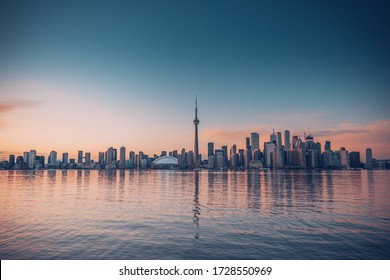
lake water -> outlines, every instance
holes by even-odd
[[[42,171],[0,171],[0,259],[7,259],[390,259],[390,171],[296,171],[292,172],[278,171],[218,172],[198,171],[137,171],[125,170],[117,171],[48,170]]]

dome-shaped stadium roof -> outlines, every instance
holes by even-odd
[[[152,165],[178,165],[178,159],[174,157],[170,156],[163,156],[156,159],[152,162]]]

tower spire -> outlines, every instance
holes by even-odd
[[[195,105],[195,118],[193,122],[195,126],[195,133],[194,150],[194,166],[195,168],[199,168],[200,166],[199,154],[198,149],[198,128],[199,120],[197,114],[197,96],[196,94]]]

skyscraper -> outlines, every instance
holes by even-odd
[[[125,161],[126,149],[123,145],[120,149],[120,158],[119,167],[122,169],[126,168],[125,167],[126,162]]]
[[[64,152],[62,155],[62,164],[68,164],[68,153]]]
[[[90,152],[86,152],[85,155],[85,164],[88,165],[91,163],[91,153]]]
[[[83,161],[83,151],[78,151],[78,159],[77,163],[82,163]]]
[[[282,139],[281,132],[277,132],[277,147],[278,149],[282,148]]]
[[[208,157],[213,156],[214,156],[214,144],[213,142],[209,142],[208,145]]]
[[[276,146],[276,136],[274,132],[274,129],[273,132],[270,136],[270,142],[275,144]]]
[[[259,150],[259,134],[255,132],[252,132],[251,135],[251,152],[253,155],[254,151]]]
[[[326,139],[324,146],[324,150],[327,151],[331,151],[331,142],[327,140]]]
[[[349,153],[350,167],[353,168],[361,168],[360,159],[360,152],[351,152]]]
[[[33,169],[35,166],[35,160],[36,154],[36,150],[30,150],[29,155],[28,167],[31,169]]]
[[[290,136],[290,132],[289,130],[285,130],[284,135],[285,148],[286,150],[290,150],[291,148]]]
[[[365,168],[370,169],[372,168],[373,157],[372,154],[372,150],[371,148],[367,148],[366,151],[366,161]]]
[[[196,96],[195,109],[195,118],[193,122],[195,126],[195,133],[194,150],[194,168],[199,168],[200,166],[199,156],[198,145],[198,130],[199,120],[197,114],[197,98]]]
[[[250,150],[251,148],[250,137],[246,137],[246,149]]]
[[[49,159],[49,163],[53,165],[57,163],[57,152],[55,151],[51,151],[50,154]]]

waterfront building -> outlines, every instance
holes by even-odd
[[[354,152],[350,152],[349,154],[350,166],[352,168],[361,168],[360,155],[360,153],[355,151]]]
[[[8,160],[9,164],[9,169],[14,169],[15,165],[15,155],[9,155],[9,162]]]
[[[189,151],[187,154],[187,168],[194,168],[195,159],[194,158],[194,153],[193,151]]]
[[[366,169],[370,169],[372,168],[373,158],[372,154],[372,150],[371,148],[367,148],[366,151],[366,162],[365,167]]]
[[[290,150],[291,148],[290,133],[290,131],[289,130],[285,130],[284,135],[285,148],[286,150]]]
[[[276,145],[278,149],[282,148],[282,139],[281,132],[277,132],[277,140]]]
[[[246,137],[245,142],[245,149],[246,149],[250,150],[251,148],[250,137]]]
[[[213,142],[209,142],[208,145],[208,159],[210,156],[214,156],[214,144]]]
[[[98,161],[99,165],[102,165],[100,166],[104,165],[104,152],[99,152],[98,157]]]
[[[129,155],[129,159],[132,163],[134,166],[136,162],[135,157],[135,152],[134,151],[130,151]]]
[[[25,169],[23,168],[28,168],[29,160],[29,152],[24,152],[23,155],[24,163],[23,161],[24,165],[22,168]]]
[[[126,166],[126,149],[123,145],[121,148],[120,146],[120,157],[119,168],[124,169]]]
[[[112,159],[116,164],[117,158],[117,149],[114,148],[113,151],[113,159]]]
[[[215,158],[213,155],[208,157],[207,167],[210,169],[214,169],[215,167]]]
[[[51,151],[49,157],[49,161],[48,163],[52,165],[55,165],[57,162],[57,152],[55,151]]]
[[[292,149],[296,149],[299,148],[299,141],[298,136],[293,136],[292,139]]]
[[[231,167],[234,168],[238,168],[239,166],[239,154],[235,153],[233,155],[232,153],[231,160]]]
[[[251,151],[250,149],[246,149],[244,155],[244,164],[245,168],[248,168],[249,166],[249,164],[251,160]]]
[[[223,150],[223,155],[225,163],[224,165],[227,166],[228,160],[228,154],[227,147],[228,146],[224,145],[220,148]]]
[[[324,150],[327,151],[331,151],[331,142],[327,140],[326,139],[324,146]]]
[[[349,162],[349,154],[345,147],[341,147],[340,150],[340,155],[341,167],[344,168],[348,168],[350,167]]]
[[[36,156],[35,161],[35,168],[38,169],[43,169],[45,166],[45,157],[43,156]]]
[[[263,156],[264,160],[264,166],[270,168],[271,166],[272,157],[271,155],[275,148],[275,143],[271,142],[267,142],[265,143],[264,144],[264,150],[263,148],[264,154]]]
[[[253,155],[254,151],[255,151],[260,149],[259,144],[259,134],[255,132],[252,132],[251,135],[251,152]]]
[[[139,168],[145,168],[143,163],[144,157],[144,153],[141,151],[139,151],[138,156],[138,161],[139,161],[137,165],[138,165]]]
[[[62,153],[62,164],[68,164],[68,158],[69,156],[67,152],[63,152],[65,153]]]
[[[85,165],[89,165],[91,162],[91,153],[90,152],[86,152],[85,155]]]
[[[83,151],[81,150],[79,151],[78,152],[78,158],[77,163],[79,164],[83,163]]]
[[[36,150],[30,150],[29,154],[29,158],[28,165],[29,169],[34,169],[35,167],[35,166]]]
[[[237,154],[237,148],[236,144],[233,144],[233,145],[230,150],[230,157],[231,157],[235,154]]]
[[[273,131],[273,132],[270,136],[270,142],[275,144],[276,146],[276,136],[274,132],[274,128]]]
[[[152,161],[151,166],[152,168],[161,169],[174,169],[178,168],[178,159],[174,157],[170,156],[162,156]]]
[[[244,149],[240,149],[238,150],[239,158],[239,164],[240,168],[242,166],[244,166],[245,162],[244,158],[244,154],[245,150]]]

